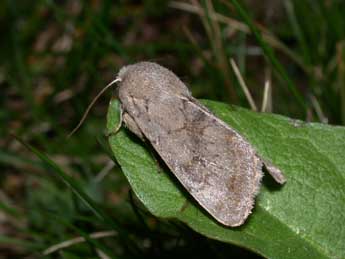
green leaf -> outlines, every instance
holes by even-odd
[[[259,196],[256,201],[255,209],[243,226],[236,228],[226,227],[217,223],[200,207],[192,199],[173,176],[172,172],[161,172],[156,162],[152,157],[150,152],[146,150],[140,140],[123,128],[115,135],[111,135],[109,141],[114,154],[135,193],[152,214],[158,217],[167,218],[176,218],[184,222],[194,230],[208,237],[244,247],[269,258],[345,258],[345,212],[345,128],[313,123],[307,123],[272,114],[257,113],[244,109],[212,101],[203,101],[215,114],[242,134],[255,146],[258,152],[262,157],[271,161],[283,171],[287,178],[287,183],[283,186],[274,183],[269,175],[265,175]],[[108,115],[107,127],[109,132],[115,128],[119,121],[119,101],[113,100],[110,104]],[[191,202],[186,208],[182,209],[187,199]]]

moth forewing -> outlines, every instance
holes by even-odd
[[[262,175],[263,162],[256,152],[252,145],[233,129],[214,115],[204,106],[191,96],[186,86],[172,72],[157,64],[148,62],[141,62],[121,69],[118,76],[121,80],[119,84],[119,97],[123,111],[124,122],[129,129],[137,135],[148,140],[161,158],[186,189],[204,209],[208,211],[216,220],[227,226],[239,226],[244,222],[250,213],[254,203],[255,196],[258,192]],[[279,168],[275,172],[279,177]]]

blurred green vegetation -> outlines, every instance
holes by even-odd
[[[84,236],[86,241],[60,250],[51,254],[46,258],[102,258],[104,252],[109,257],[175,257],[179,255],[198,258],[239,256],[253,258],[257,256],[241,249],[202,237],[178,222],[162,221],[150,216],[131,193],[129,187],[116,164],[112,160],[104,133],[106,112],[111,93],[107,93],[96,105],[81,129],[70,139],[65,138],[81,117],[87,106],[100,89],[113,79],[121,66],[143,60],[155,61],[171,69],[187,83],[195,97],[219,100],[250,108],[248,101],[231,67],[229,59],[235,60],[259,110],[263,99],[265,82],[271,82],[265,104],[265,111],[277,113],[309,121],[318,121],[345,125],[345,19],[343,13],[345,2],[340,0],[275,0],[255,1],[216,0],[192,1],[135,1],[27,0],[7,0],[0,3],[0,27],[2,38],[0,42],[0,84],[1,88],[0,133],[0,252],[0,258],[37,258],[48,247],[79,236]],[[77,195],[53,174],[54,170],[17,142],[9,133],[15,134],[45,153],[61,167],[65,173],[77,181],[80,188],[116,224],[110,225],[97,217],[92,209],[84,204]],[[112,231],[110,236],[98,239],[89,236],[93,233],[108,233]]]

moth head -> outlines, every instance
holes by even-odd
[[[128,66],[123,66],[119,71],[117,77],[119,80],[120,78],[120,82],[123,82],[126,78],[128,74],[130,69],[133,65],[126,65]]]

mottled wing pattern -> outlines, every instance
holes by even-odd
[[[154,98],[147,99],[143,98],[128,97],[128,113],[134,120],[143,134],[151,143],[159,155],[191,195],[213,216],[222,223],[229,226],[237,226],[242,224],[250,213],[254,203],[254,198],[258,191],[262,174],[262,162],[251,145],[240,135],[211,113],[196,100],[185,96],[174,95],[169,92],[159,91]]]

